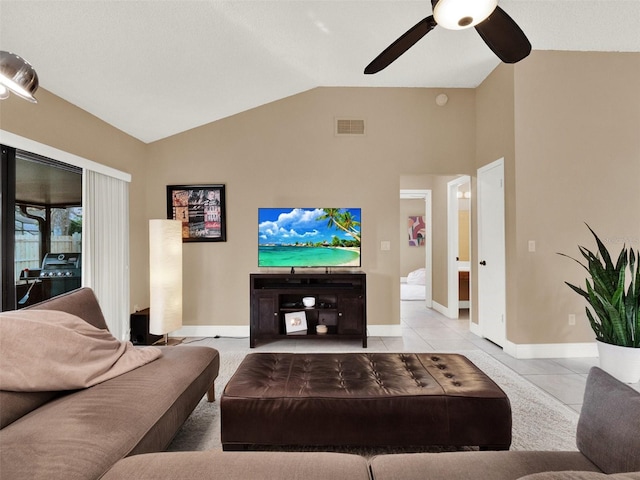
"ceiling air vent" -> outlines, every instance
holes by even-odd
[[[365,135],[364,120],[360,119],[348,119],[340,118],[336,120],[336,134],[341,136],[346,135]]]

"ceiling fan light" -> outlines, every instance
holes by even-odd
[[[39,85],[38,77],[34,68],[26,61],[18,55],[4,51],[0,51],[0,85],[19,96],[33,103],[38,103],[33,95],[36,91]]]
[[[9,91],[4,85],[0,84],[0,100],[3,100],[9,97]]]
[[[439,0],[434,7],[433,13],[436,21],[439,25],[447,29],[458,30],[472,27],[485,20],[496,8],[498,0]]]

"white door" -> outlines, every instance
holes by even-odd
[[[504,197],[504,160],[500,159],[478,170],[478,262],[478,317],[480,329],[484,337],[503,347],[506,338],[506,301],[505,220]]]

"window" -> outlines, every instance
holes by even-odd
[[[0,310],[13,310],[16,306],[14,251],[16,167],[16,148],[45,157],[58,159],[56,173],[70,167],[80,175],[82,187],[82,258],[71,255],[66,264],[82,265],[82,286],[91,287],[96,294],[111,333],[121,340],[128,338],[129,296],[129,198],[128,191],[131,175],[127,173],[0,129],[2,160],[0,167],[0,246],[2,295],[0,305]],[[67,185],[58,189],[58,194],[73,191],[78,187]],[[51,186],[65,185],[62,181],[55,180]]]
[[[4,211],[13,211],[13,245],[8,246],[7,252],[12,253],[13,265],[9,267],[10,255],[3,259],[3,289],[13,293],[2,309],[22,308],[81,286],[82,216],[82,169],[18,149],[12,150],[12,166],[15,173],[14,187],[8,190],[15,192],[8,201],[14,205]]]
[[[80,287],[81,283],[82,219],[82,170],[76,167],[20,150],[16,150],[15,214],[14,274],[16,294],[16,307],[21,308]]]

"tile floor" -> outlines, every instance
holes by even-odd
[[[404,301],[401,308],[402,337],[368,337],[368,351],[399,351],[457,353],[463,354],[468,350],[483,350],[523,377],[571,408],[580,412],[587,374],[591,367],[598,364],[598,357],[580,358],[538,359],[520,360],[505,354],[500,347],[470,332],[468,317],[456,320],[450,319],[433,310],[425,308],[421,301]],[[316,351],[351,351],[361,349],[360,341],[334,340],[305,340],[287,339],[258,345],[254,351],[282,351],[293,352]],[[211,345],[223,353],[226,348],[248,347],[248,338],[206,338],[197,343]],[[640,382],[631,386],[640,392]]]

